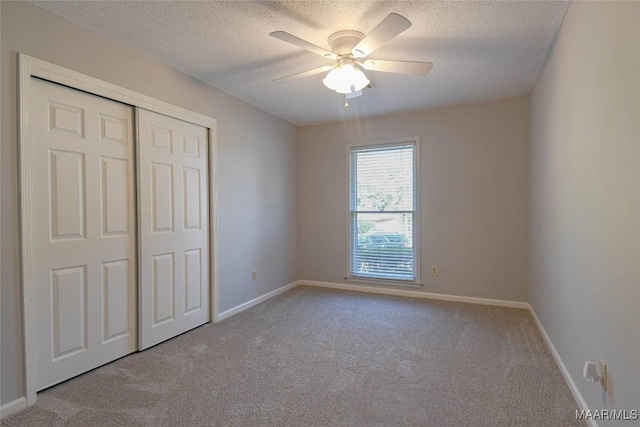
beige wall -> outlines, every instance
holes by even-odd
[[[347,270],[347,142],[382,140],[416,135],[421,137],[421,215],[423,291],[468,296],[521,301],[527,301],[528,189],[528,98],[523,98],[397,115],[344,123],[303,127],[299,129],[298,154],[298,199],[299,279],[343,283]],[[436,279],[428,275],[428,267],[437,264],[441,273]]]
[[[215,118],[218,124],[219,238],[219,259],[220,311],[224,311],[297,279],[296,230],[291,225],[296,223],[296,127],[286,122],[141,54],[26,2],[15,3],[2,1],[1,6],[1,79],[2,93],[1,174],[2,253],[1,266],[1,404],[7,403],[23,395],[21,307],[19,253],[16,87],[17,51],[30,55]],[[251,282],[252,269],[258,269],[258,282]]]
[[[640,409],[640,309],[639,254],[640,210],[639,166],[640,144],[639,3],[574,2],[570,7],[551,54],[531,96],[531,262],[530,295],[531,303],[574,380],[590,408]],[[611,388],[607,395],[603,395],[599,386],[582,380],[582,368],[586,360],[596,361],[600,358],[607,362]],[[610,424],[601,420],[600,427]],[[611,425],[630,425],[625,422]]]

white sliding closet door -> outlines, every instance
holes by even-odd
[[[134,190],[133,109],[129,106],[37,79],[32,79],[30,98],[30,137],[32,141],[32,172],[33,182],[32,237],[33,276],[35,319],[36,381],[38,391],[137,350],[136,307],[136,231]]]
[[[203,324],[209,321],[209,255],[208,204],[208,132],[206,128],[142,109],[137,109],[138,144],[140,251],[140,349],[144,349]]]

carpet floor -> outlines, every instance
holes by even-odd
[[[212,326],[208,324],[147,350],[126,357],[39,393],[37,404],[1,421],[4,426],[405,426],[464,427],[501,426],[562,427],[586,425],[575,420],[577,406],[530,314],[526,310],[348,292],[301,286]]]

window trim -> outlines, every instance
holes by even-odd
[[[351,142],[346,145],[346,160],[347,177],[346,184],[347,188],[346,195],[346,223],[347,237],[346,241],[347,269],[345,280],[364,284],[381,285],[399,287],[420,288],[424,284],[421,280],[421,238],[420,226],[421,218],[420,175],[420,136],[415,136],[389,139],[358,142]],[[413,193],[414,199],[413,222],[413,234],[412,238],[414,253],[414,269],[415,275],[414,280],[409,280],[378,278],[352,275],[352,238],[351,221],[352,217],[351,202],[351,152],[356,149],[376,148],[401,146],[414,145],[414,178]]]

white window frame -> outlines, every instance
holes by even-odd
[[[420,224],[421,216],[420,185],[420,136],[411,136],[378,141],[356,142],[347,144],[347,207],[346,211],[347,231],[347,273],[345,277],[346,281],[365,284],[398,286],[403,287],[418,288],[422,287],[421,274],[421,241]],[[412,145],[414,145],[414,158],[413,195],[414,201],[412,238],[414,261],[414,280],[386,279],[352,275],[353,249],[352,235],[352,215],[358,211],[352,210],[351,197],[351,166],[351,152],[356,149],[377,148]]]

